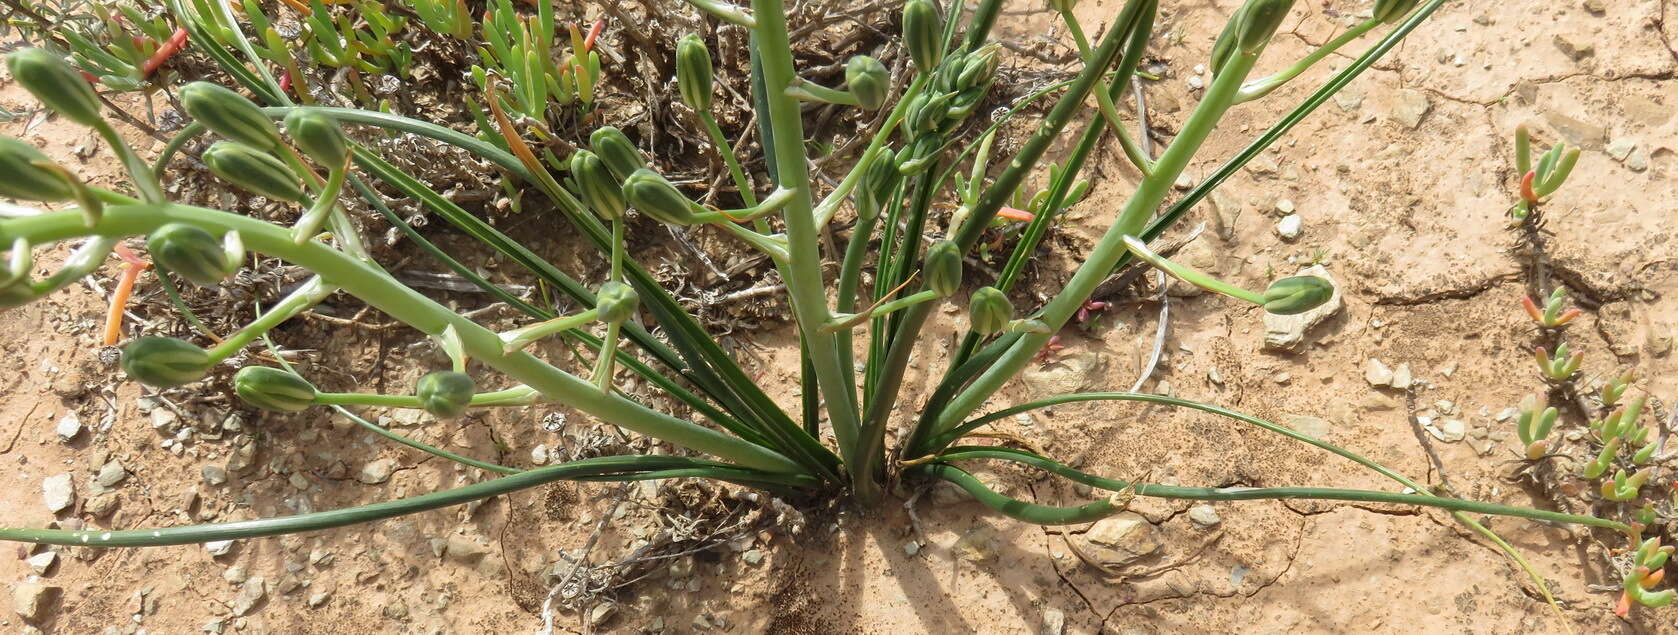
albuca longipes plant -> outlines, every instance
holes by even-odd
[[[250,48],[209,37],[240,33],[225,0],[196,0],[193,12],[177,1],[170,7],[195,44],[268,108],[212,83],[193,83],[179,90],[190,124],[152,165],[140,161],[105,122],[93,91],[62,59],[39,49],[22,49],[8,58],[14,77],[60,116],[98,130],[120,154],[139,198],[86,185],[26,144],[8,140],[0,149],[7,175],[0,194],[38,201],[72,201],[74,209],[0,218],[0,239],[10,250],[0,295],[11,306],[43,295],[93,271],[122,239],[142,236],[156,266],[194,284],[214,285],[242,266],[249,250],[305,268],[316,277],[238,331],[207,349],[182,339],[143,336],[123,346],[121,366],[132,379],[160,388],[189,385],[276,326],[335,293],[348,294],[431,337],[453,358],[453,367],[424,376],[411,394],[325,393],[291,368],[245,367],[233,379],[237,395],[258,408],[284,412],[351,405],[421,408],[443,418],[474,408],[553,402],[692,452],[693,456],[610,456],[522,470],[467,459],[377,429],[398,442],[503,475],[464,487],[353,508],[233,523],[114,531],[0,529],[0,539],[106,547],[166,545],[310,531],[425,511],[561,480],[718,479],[778,493],[845,494],[862,508],[878,505],[895,480],[949,481],[1001,514],[1040,525],[1088,522],[1118,512],[1129,495],[1205,500],[1306,498],[1418,505],[1443,509],[1503,544],[1466,514],[1504,515],[1637,533],[1621,521],[1441,496],[1362,456],[1246,414],[1156,394],[1076,393],[979,414],[1000,388],[1024,368],[1115,268],[1136,257],[1182,279],[1281,314],[1305,311],[1324,302],[1333,290],[1318,277],[1285,278],[1262,292],[1243,290],[1166,261],[1146,247],[1194,204],[1380,58],[1444,4],[1444,0],[1378,0],[1364,22],[1273,76],[1250,77],[1293,0],[1250,0],[1230,17],[1207,63],[1213,74],[1197,105],[1159,157],[1148,156],[1122,126],[1111,105],[1129,85],[1153,31],[1158,0],[1127,0],[1097,43],[1085,40],[1066,0],[1053,2],[1077,40],[1084,64],[1075,78],[1037,94],[1058,99],[988,186],[982,158],[958,194],[963,203],[945,227],[933,227],[932,207],[968,154],[954,152],[958,130],[983,101],[996,73],[999,48],[986,42],[1002,2],[983,0],[970,12],[914,0],[903,5],[901,38],[913,74],[896,83],[882,63],[860,55],[847,63],[843,87],[824,86],[801,77],[794,61],[783,0],[754,0],[748,8],[711,0],[688,0],[713,18],[748,30],[754,53],[754,97],[768,172],[767,187],[755,188],[712,118],[713,74],[705,41],[693,35],[677,44],[677,84],[727,163],[745,206],[730,211],[701,206],[659,173],[622,131],[602,126],[568,161],[542,160],[514,129],[495,81],[485,81],[485,100],[503,144],[380,111],[293,106]],[[1040,407],[1093,400],[1129,400],[1196,409],[1264,428],[1344,457],[1396,480],[1407,492],[1320,488],[1206,488],[1131,482],[1089,475],[1033,452],[961,442],[990,422]],[[632,212],[672,226],[714,225],[771,258],[784,281],[801,343],[804,387],[800,413],[777,405],[623,248],[626,217]],[[593,291],[344,135],[343,124],[410,133],[463,148],[545,195],[567,223],[610,260],[610,277]],[[911,420],[891,420],[908,361],[935,307],[963,293],[964,258],[1092,96],[1103,108],[1053,175],[999,277],[969,294],[968,333],[933,392]],[[1097,143],[1110,130],[1144,177],[1070,281],[1044,306],[1019,313],[1008,295],[1053,218],[1081,196],[1078,178]],[[446,265],[532,318],[530,325],[498,334],[401,283],[372,259],[337,201],[347,185]],[[1162,210],[1171,186],[1230,109],[1269,93],[1339,47],[1378,30],[1386,35],[1206,180]],[[367,191],[366,176],[402,191],[587,308],[562,316],[495,286],[431,245]],[[249,192],[296,204],[304,211],[292,226],[166,201],[158,176],[184,143],[208,131],[222,137],[202,157],[219,177]],[[802,102],[817,101],[890,113],[841,182],[818,198],[809,172]],[[1009,499],[961,467],[982,460],[1014,462],[1113,494],[1080,506],[1056,507]],[[658,411],[612,388],[619,369],[634,373],[697,414],[691,421]],[[592,368],[578,375],[524,350],[547,336],[568,338],[597,353]],[[38,281],[31,278],[31,249],[77,239],[83,244],[57,273]],[[818,235],[849,204],[856,221],[844,253],[824,253]],[[513,389],[480,393],[467,361],[518,382]],[[652,337],[644,319],[660,328],[666,339]]]

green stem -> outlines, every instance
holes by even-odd
[[[236,354],[248,344],[266,333],[273,328],[299,314],[322,301],[337,290],[332,285],[324,283],[321,277],[316,275],[250,323],[208,350],[210,358],[219,362]]]
[[[785,95],[805,101],[851,106],[859,106],[859,102],[854,95],[847,91],[830,88],[804,79],[800,77],[791,85],[785,89]]]
[[[225,212],[179,205],[111,206],[94,229],[85,228],[79,212],[67,211],[0,221],[0,239],[7,241],[22,235],[36,245],[91,234],[110,236],[144,235],[169,222],[187,222],[217,233],[239,231],[250,249],[282,258],[317,273],[326,283],[336,285],[389,315],[428,334],[441,333],[447,326],[455,326],[469,355],[554,399],[618,426],[730,460],[753,469],[802,474],[802,467],[776,452],[648,408],[617,395],[603,395],[588,382],[524,353],[505,353],[499,336],[345,253],[316,242],[295,246],[286,230],[262,221]]]
[[[615,354],[618,344],[621,322],[612,322],[607,325],[607,331],[592,374],[592,383],[603,393],[610,392],[611,383],[614,367]]]
[[[331,393],[323,392],[316,395],[315,403],[320,405],[339,406],[359,406],[416,409],[423,409],[423,405],[418,395],[412,395],[357,393]],[[531,405],[539,393],[525,385],[504,390],[474,394],[469,405],[473,407],[494,407]]]
[[[1245,83],[1236,97],[1234,103],[1239,104],[1261,98],[1305,71],[1346,44],[1379,27],[1382,23],[1371,18],[1357,25],[1316,49],[1287,69],[1267,77]]]
[[[1266,303],[1263,294],[1232,285],[1183,265],[1169,260],[1153,252],[1141,241],[1133,236],[1125,236],[1123,240],[1125,247],[1137,258],[1157,268],[1178,279],[1210,291],[1262,306]]]
[[[417,441],[372,423],[340,406],[335,406],[334,410],[366,429],[387,439],[441,458],[487,471],[507,475],[520,473],[522,470],[470,458]]]
[[[504,350],[509,353],[520,350],[534,342],[551,335],[571,330],[595,321],[598,315],[598,309],[589,309],[576,314],[558,317],[528,326],[501,333],[499,336],[504,343]]]
[[[1169,192],[1175,181],[1230,107],[1241,83],[1250,72],[1259,55],[1234,54],[1210,85],[1202,101],[1184,124],[1177,137],[1156,162],[1154,174],[1143,180],[1119,216],[1061,292],[1037,316],[1056,333],[1066,323],[1125,253],[1123,237],[1138,233]],[[1022,336],[996,363],[953,399],[940,415],[933,433],[951,429],[1023,369],[1030,360],[1051,338],[1051,334],[1028,333]]]
[[[937,463],[918,467],[915,471],[926,476],[944,479],[959,486],[981,503],[1017,520],[1039,525],[1067,525],[1093,522],[1120,512],[1123,508],[1110,499],[1072,507],[1059,507],[1030,503],[1007,497],[992,490],[967,472],[950,464]]]
[[[726,166],[743,202],[749,207],[757,205],[753,188],[729,141],[720,128],[713,115],[707,111],[701,111],[697,113],[710,138],[712,145]]]
[[[814,210],[815,223],[816,227],[825,227],[831,222],[842,204],[861,180],[887,143],[904,116],[908,105],[924,88],[929,80],[927,76],[921,75],[914,80],[899,99],[897,103],[850,172],[821,202]]]
[[[114,128],[101,118],[93,128],[104,140],[118,157],[136,188],[140,191],[142,200],[149,203],[161,203],[166,201],[156,174],[150,168],[132,149]]]
[[[1099,111],[1118,140],[1125,155],[1146,178],[1152,171],[1152,159],[1142,151],[1136,140],[1132,138],[1119,115],[1111,92],[1117,92],[1109,85],[1106,90],[1097,90],[1093,91],[1097,99]],[[1091,59],[1091,47],[1079,23],[1069,7],[1059,10],[1079,50],[1081,56],[1086,60]],[[1129,76],[1120,76],[1116,82],[1119,87],[1130,82]]]
[[[857,455],[858,417],[851,399],[845,397],[851,385],[839,356],[835,335],[819,333],[820,326],[831,318],[820,260],[820,249],[813,213],[802,118],[799,101],[777,90],[765,90],[762,96],[769,112],[759,114],[770,123],[776,183],[798,190],[784,210],[789,253],[799,257],[787,259],[787,286],[795,317],[809,349],[820,390],[826,397],[828,414],[841,450],[841,456],[851,476],[853,492],[860,503],[872,503],[880,497],[880,487],[871,472],[862,471],[868,462]],[[754,34],[765,87],[789,86],[796,77],[782,0],[753,0],[755,21]]]
[[[902,309],[944,297],[931,290],[925,290],[906,297],[884,302],[865,312],[847,315],[843,314],[836,314],[833,320],[823,327],[824,332],[836,333],[853,329],[863,322],[876,318],[880,318]]]
[[[625,219],[620,215],[612,219],[611,224],[612,237],[610,249],[610,281],[623,281],[623,266],[625,246]]]

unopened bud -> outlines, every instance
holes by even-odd
[[[89,82],[72,68],[65,59],[44,49],[31,47],[17,50],[7,56],[8,65],[14,79],[51,110],[68,119],[84,126],[96,126],[102,123],[101,104]]]
[[[1385,23],[1394,23],[1410,13],[1419,2],[1419,0],[1376,0],[1374,5],[1372,19]]]
[[[930,0],[909,0],[904,4],[902,19],[902,37],[914,63],[921,73],[930,73],[937,68],[944,54],[943,35],[943,21],[940,17],[936,5]]]
[[[622,131],[615,127],[607,126],[596,129],[590,136],[590,149],[599,156],[614,176],[621,181],[637,170],[648,167],[648,161]]]
[[[1291,315],[1306,312],[1327,302],[1333,295],[1334,289],[1331,283],[1321,277],[1311,276],[1296,276],[1278,280],[1267,288],[1263,295],[1265,311],[1279,315]]]
[[[994,287],[986,286],[975,291],[970,299],[969,311],[972,330],[981,334],[988,335],[1003,331],[1013,319],[1014,308],[1006,293]]]
[[[186,384],[201,379],[213,364],[207,351],[200,347],[180,339],[165,337],[141,337],[122,347],[120,365],[128,376],[144,384],[158,388],[170,388]]]
[[[664,177],[649,169],[642,168],[629,175],[622,183],[622,193],[625,200],[641,212],[663,223],[685,226],[695,224],[694,209],[695,204],[678,190]]]
[[[163,268],[176,273],[187,280],[201,286],[215,286],[229,275],[234,267],[228,260],[227,254],[221,241],[202,228],[189,224],[176,222],[163,225],[148,235],[146,245],[154,261]]]
[[[678,41],[676,56],[678,90],[684,102],[696,111],[707,112],[711,109],[714,83],[712,58],[706,45],[698,35],[689,33]]]
[[[599,320],[608,323],[621,323],[631,318],[638,309],[639,296],[632,286],[618,281],[608,281],[602,285],[596,295],[596,307]]]
[[[294,110],[285,119],[287,132],[302,152],[323,165],[335,169],[343,165],[350,153],[349,145],[337,121],[319,112],[303,110]]]
[[[420,400],[423,408],[436,417],[446,419],[458,416],[467,408],[476,392],[476,383],[470,376],[463,373],[451,371],[437,371],[422,377],[417,384],[416,393]]]
[[[56,168],[50,158],[28,143],[9,137],[0,137],[0,173],[5,175],[0,181],[0,196],[22,200],[46,202],[56,202],[72,199],[76,192],[61,170]]]
[[[588,150],[577,150],[569,161],[572,179],[584,204],[601,216],[609,220],[620,218],[626,210],[626,203],[621,185],[598,155]]]
[[[181,103],[188,115],[208,129],[226,138],[263,150],[273,150],[278,146],[279,140],[277,129],[273,122],[255,103],[230,89],[206,81],[195,81],[179,89],[178,93]]]
[[[1242,22],[1239,35],[1239,45],[1242,52],[1249,55],[1255,54],[1268,43],[1291,9],[1294,0],[1250,0],[1241,15]]]
[[[202,154],[202,160],[216,176],[234,185],[253,193],[277,200],[295,202],[303,201],[304,193],[293,171],[277,158],[264,151],[236,141],[222,141],[214,144]]]
[[[961,285],[963,277],[963,262],[961,249],[958,244],[950,240],[942,240],[928,247],[923,266],[929,288],[940,297],[947,297],[957,292]]]
[[[859,55],[851,58],[846,65],[846,84],[849,91],[857,100],[863,110],[875,110],[883,106],[890,88],[890,75],[885,66],[872,57]]]
[[[245,402],[257,408],[281,412],[296,412],[304,410],[313,404],[319,391],[312,384],[296,374],[273,368],[258,366],[246,366],[235,375],[233,383],[236,394]]]

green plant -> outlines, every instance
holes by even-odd
[[[207,280],[215,270],[208,245],[217,238],[312,270],[315,279],[209,350],[181,340],[139,339],[124,349],[124,366],[135,379],[159,385],[186,385],[281,323],[335,292],[346,293],[437,340],[453,367],[427,376],[412,395],[321,394],[305,381],[252,370],[238,391],[258,407],[289,411],[301,405],[419,407],[444,417],[472,407],[554,401],[612,424],[712,458],[667,455],[603,457],[524,471],[468,460],[378,429],[387,438],[507,476],[466,487],[350,509],[232,524],[103,532],[0,528],[3,539],[108,546],[171,544],[312,530],[412,513],[560,480],[718,479],[781,492],[848,496],[862,509],[879,505],[891,482],[949,481],[1001,514],[1044,525],[1090,521],[1122,510],[1121,494],[1204,500],[1310,498],[1420,505],[1443,509],[1509,549],[1466,513],[1513,516],[1635,532],[1621,521],[1442,496],[1368,459],[1258,418],[1203,404],[1146,394],[1096,393],[1062,396],[976,415],[1072,319],[1102,280],[1132,258],[1270,310],[1298,313],[1320,304],[1333,292],[1321,278],[1285,278],[1260,295],[1153,257],[1146,245],[1225,179],[1385,54],[1445,2],[1382,4],[1360,32],[1396,25],[1377,43],[1183,198],[1160,210],[1173,184],[1232,106],[1252,98],[1248,78],[1291,1],[1252,0],[1232,17],[1211,62],[1217,73],[1173,140],[1157,158],[1139,157],[1146,177],[1070,281],[1044,306],[1018,312],[1010,293],[1052,222],[1088,188],[1078,176],[1112,121],[1092,122],[1063,164],[1054,168],[998,279],[972,293],[970,331],[914,420],[892,421],[906,367],[935,306],[959,300],[966,259],[1095,90],[1112,99],[1128,85],[1153,31],[1157,0],[1129,0],[1100,41],[1087,44],[1077,77],[1042,93],[1059,97],[1004,168],[986,183],[982,167],[961,184],[962,212],[940,231],[932,209],[968,153],[952,151],[995,78],[1000,48],[986,41],[1002,3],[984,0],[969,14],[956,2],[946,16],[929,0],[905,3],[904,40],[916,71],[901,95],[880,97],[876,66],[857,60],[846,89],[821,86],[797,74],[781,0],[754,0],[750,9],[703,0],[694,5],[750,32],[768,187],[754,187],[712,118],[710,62],[699,39],[685,39],[678,50],[680,91],[709,131],[744,204],[734,211],[703,207],[664,177],[616,129],[602,128],[568,161],[535,151],[517,132],[514,118],[542,120],[570,68],[583,102],[593,52],[575,33],[571,63],[549,65],[554,29],[551,5],[542,0],[537,17],[519,20],[504,0],[484,24],[485,60],[496,60],[516,87],[503,97],[487,69],[473,71],[488,96],[479,124],[490,140],[382,112],[292,106],[271,76],[243,67],[228,46],[255,63],[260,55],[241,41],[206,48],[266,108],[206,89],[203,106],[158,163],[205,129],[241,141],[304,185],[309,210],[294,227],[164,201],[153,170],[141,165],[130,172],[143,198],[96,190],[104,209],[91,222],[75,211],[2,219],[0,234],[16,263],[33,247],[74,238],[156,235],[175,223],[195,227],[193,257],[179,260]],[[959,444],[992,421],[1055,404],[1101,400],[1137,401],[1201,410],[1272,431],[1356,462],[1412,489],[1413,493],[1327,488],[1205,488],[1122,481],[1090,475],[1029,451]],[[659,223],[714,226],[769,257],[785,282],[803,353],[803,409],[789,413],[773,401],[623,248],[630,209]],[[346,160],[498,251],[586,309],[564,317],[525,301],[460,265],[368,195],[386,219],[450,268],[529,316],[532,324],[502,334],[491,331],[399,282],[369,258],[353,225],[337,221],[336,200],[349,175]],[[305,115],[417,134],[475,153],[541,193],[611,265],[606,282],[594,291],[330,127],[292,123]],[[839,185],[818,200],[808,168],[803,101],[881,107],[885,120]],[[1010,499],[984,485],[960,466],[976,460],[1006,460],[1113,493],[1084,505],[1057,507]],[[564,337],[596,355],[590,377],[576,375],[523,350],[543,337]],[[613,388],[621,367],[702,416],[693,422],[660,412]],[[819,236],[849,201],[857,219],[830,288]],[[466,360],[520,384],[506,391],[478,394]],[[198,38],[229,24],[178,16]],[[288,123],[284,136],[250,119],[251,112]],[[642,315],[662,329],[663,341],[630,319]],[[322,214],[333,220],[329,243],[314,230]],[[866,324],[866,356],[858,361],[853,341]],[[887,429],[903,431],[898,448],[886,448]]]

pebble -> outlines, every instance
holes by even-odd
[[[1058,609],[1050,608],[1044,610],[1042,617],[1042,627],[1040,631],[1041,635],[1064,635],[1066,624],[1066,616],[1064,612]]]
[[[248,614],[266,595],[265,579],[259,575],[247,579],[241,584],[240,589],[231,604],[231,608],[234,616],[242,616]]]
[[[46,609],[60,589],[57,587],[31,582],[14,583],[13,594],[14,609],[19,616],[28,621],[38,621],[45,616]]]
[[[73,413],[66,413],[57,423],[55,430],[61,441],[67,442],[78,436],[83,429],[83,425],[77,416]]]
[[[1330,431],[1331,425],[1328,421],[1318,417],[1303,415],[1288,415],[1284,421],[1288,428],[1319,440],[1325,438]]]
[[[1190,75],[1186,81],[1187,84],[1190,89],[1198,90],[1204,87],[1204,80],[1198,75]]]
[[[1160,547],[1154,526],[1138,513],[1128,511],[1096,521],[1082,537],[1090,546],[1084,550],[1104,564],[1122,565],[1153,553]]]
[[[53,551],[44,551],[44,552],[31,556],[27,560],[27,562],[33,572],[38,575],[42,575],[46,574],[57,560],[57,553]]]
[[[456,535],[449,538],[446,542],[446,552],[449,558],[458,562],[467,563],[474,563],[482,559],[488,554],[489,550],[487,546],[470,537]]]
[[[1394,389],[1406,390],[1410,389],[1414,383],[1412,371],[1407,363],[1401,363],[1394,371],[1390,384]]]
[[[914,540],[911,540],[903,544],[903,550],[907,556],[915,556],[920,550],[921,546],[919,542]]]
[[[1302,218],[1297,214],[1289,214],[1281,219],[1276,226],[1276,232],[1282,239],[1290,241],[1297,239],[1302,233]]]
[[[246,581],[249,576],[245,567],[237,565],[227,568],[222,577],[228,582],[234,584],[240,584]]]
[[[546,445],[540,444],[532,448],[530,455],[533,465],[546,465],[549,460],[549,451]]]
[[[124,467],[117,460],[111,460],[103,465],[100,469],[95,479],[95,483],[102,488],[113,488],[127,478],[128,474]]]
[[[1426,93],[1418,90],[1408,89],[1401,89],[1398,93],[1391,110],[1393,120],[1410,129],[1416,129],[1431,109],[1431,101]]]
[[[1188,515],[1191,521],[1203,527],[1210,527],[1218,525],[1221,521],[1221,517],[1213,506],[1204,504],[1193,506],[1189,511]]]
[[[1278,200],[1276,203],[1276,209],[1283,214],[1293,214],[1296,210],[1294,202],[1289,199],[1284,198]]]
[[[1562,33],[1557,33],[1552,40],[1555,47],[1575,62],[1580,61],[1595,54],[1594,44],[1590,41]]]
[[[1394,373],[1389,367],[1379,360],[1371,357],[1366,363],[1365,374],[1365,378],[1368,383],[1373,386],[1390,386],[1392,382]]]
[[[379,484],[387,481],[395,468],[395,461],[391,459],[378,459],[365,465],[356,478],[360,482],[368,484]]]
[[[228,478],[228,473],[223,467],[211,464],[206,464],[201,469],[201,473],[204,480],[211,485],[220,485],[226,482]]]
[[[766,555],[761,550],[755,549],[746,550],[742,555],[742,560],[748,564],[755,566],[761,563]]]
[[[1463,440],[1466,434],[1466,423],[1459,419],[1445,419],[1441,425],[1441,440],[1447,442],[1457,442]]]
[[[213,557],[217,557],[228,554],[233,544],[233,540],[220,540],[218,541],[211,541],[203,543],[205,550]]]
[[[317,608],[323,605],[327,602],[331,595],[330,591],[322,591],[311,595],[307,599],[307,605],[311,608]]]
[[[1624,163],[1628,157],[1638,146],[1639,140],[1635,138],[1618,138],[1609,143],[1604,151],[1615,160]],[[67,418],[71,416],[67,414]]]
[[[46,478],[42,481],[43,495],[43,501],[49,510],[56,514],[72,506],[75,502],[75,490],[72,475],[67,473]]]
[[[617,613],[617,604],[609,602],[604,602],[594,606],[590,612],[589,621],[592,626],[598,627],[603,625],[610,621]]]

